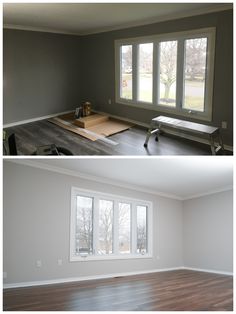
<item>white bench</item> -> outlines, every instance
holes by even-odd
[[[160,131],[162,126],[165,126],[184,131],[207,136],[208,139],[210,144],[211,148],[212,155],[216,155],[216,154],[220,149],[224,152],[224,147],[222,138],[220,133],[220,129],[216,127],[206,125],[178,119],[176,119],[164,116],[159,116],[157,117],[152,119],[150,129],[149,127],[144,145],[144,147],[148,147],[148,142],[151,135],[154,134],[156,135],[156,141],[158,141],[158,134]],[[216,145],[215,140],[216,139],[217,139],[219,144]]]

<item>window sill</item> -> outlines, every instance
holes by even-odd
[[[115,101],[119,104],[130,106],[132,107],[144,109],[156,111],[162,113],[168,113],[173,114],[179,116],[188,117],[194,119],[205,121],[212,121],[212,117],[211,113],[205,113],[193,111],[190,113],[185,109],[179,110],[176,108],[166,106],[162,105],[154,105],[150,103],[140,102],[136,103],[130,102],[132,101],[127,101],[124,99],[119,99]]]
[[[119,255],[101,256],[88,256],[84,257],[78,256],[71,256],[70,258],[70,262],[78,262],[95,261],[99,261],[116,260],[120,260],[139,259],[148,259],[152,258],[152,255],[150,254],[140,255],[136,255],[132,254],[134,255]]]

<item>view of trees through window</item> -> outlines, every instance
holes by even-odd
[[[206,62],[207,42],[207,38],[198,38],[196,39],[190,39],[185,41],[185,55],[184,78],[184,100],[183,104],[184,108],[192,110],[204,111],[204,101],[206,70]]]
[[[147,252],[147,207],[145,206],[137,206],[137,252],[142,254]]]
[[[176,83],[177,61],[177,41],[166,41],[159,44],[160,53],[159,51],[160,63],[160,72],[159,93],[159,104],[171,106],[176,106]]]
[[[125,45],[121,47],[121,86],[120,90],[121,94],[120,96],[123,98],[130,99],[132,99],[132,45]]]
[[[81,256],[94,255],[102,255],[104,256],[114,254],[130,254],[135,252],[139,254],[147,253],[147,206],[112,200],[88,196],[76,195],[76,205],[75,240],[75,250],[76,254]],[[132,234],[137,234],[135,241],[132,241]]]
[[[146,43],[144,44],[140,44],[138,50],[138,99],[139,101],[152,102],[152,91],[153,77],[152,73],[153,69],[153,43]]]
[[[79,196],[77,196],[77,201],[76,222],[76,252],[79,253],[92,254],[93,252],[93,198],[89,197]]]
[[[183,92],[182,107],[189,110],[204,111],[205,86],[206,72],[207,38],[203,37],[184,40],[184,51],[181,58],[184,58],[183,75],[183,83],[180,83]],[[176,84],[177,76],[177,66],[178,62],[177,58],[178,40],[164,41],[158,44],[159,50],[158,58],[157,62],[159,71],[158,94],[159,95],[158,104],[172,107],[176,107],[176,89],[179,88]],[[153,43],[138,44],[137,77],[137,101],[152,102],[153,92]],[[132,100],[132,45],[125,45],[120,47],[122,52],[121,90],[120,97]]]
[[[131,205],[126,203],[119,203],[119,252],[122,253],[130,253],[130,249],[131,249],[130,245],[131,233]]]
[[[99,231],[99,239],[98,250],[98,254],[102,255],[105,254],[109,254],[113,253],[113,202],[108,200],[100,200],[99,203],[99,225],[98,223]]]

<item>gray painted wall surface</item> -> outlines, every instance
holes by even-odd
[[[160,114],[160,112],[136,108],[125,105],[115,103],[115,69],[114,40],[134,37],[175,32],[208,27],[216,27],[216,43],[215,64],[214,81],[213,104],[213,119],[211,124],[220,127],[222,121],[227,121],[228,125],[228,129],[223,131],[224,142],[230,145],[233,143],[233,49],[233,13],[231,9],[226,11],[169,21],[143,26],[82,37],[82,58],[83,62],[82,69],[83,76],[82,93],[82,100],[91,100],[97,109],[112,114],[143,122],[149,123],[152,118]],[[112,105],[108,104],[108,98],[112,99]],[[192,120],[198,122],[199,120]]]
[[[81,66],[80,47],[80,42],[79,37],[66,35],[14,30],[6,29],[3,35],[3,72],[3,94],[4,98],[3,115],[4,124],[56,113],[66,111],[76,107],[79,102],[80,96],[80,70]]]
[[[4,283],[12,283],[63,278],[107,274],[176,267],[183,265],[182,238],[182,202],[139,192],[77,178],[4,161],[4,211],[3,215],[4,223],[3,233],[4,243],[3,247],[4,269],[8,276]],[[135,198],[153,201],[153,258],[149,259],[136,260],[69,262],[69,236],[70,214],[70,201],[71,185],[87,189],[92,189],[103,192],[122,195]],[[42,268],[37,268],[35,264],[38,259],[42,259]],[[63,259],[63,266],[57,266],[57,259]]]
[[[233,191],[228,191],[186,201],[185,200],[183,207],[183,239],[184,265],[189,267],[233,272]]]
[[[216,45],[213,103],[213,119],[210,125],[221,126],[221,121],[227,121],[228,129],[222,131],[225,144],[233,145],[233,27],[232,10],[169,21],[143,26],[82,37],[14,30],[4,30],[4,124],[72,109],[79,103],[86,100],[91,100],[96,109],[112,114],[147,123],[161,112],[131,107],[115,103],[115,73],[114,40],[124,38],[166,33],[208,27],[216,27]],[[108,99],[112,99],[112,104],[108,105]]]

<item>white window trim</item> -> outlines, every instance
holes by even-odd
[[[129,106],[167,113],[208,121],[212,121],[212,110],[213,92],[214,70],[215,42],[215,27],[211,27],[209,28],[204,28],[187,31],[163,34],[159,35],[140,37],[115,40],[115,95],[116,103],[127,105]],[[182,108],[181,104],[182,100],[176,93],[176,107],[174,108],[157,104],[158,94],[158,89],[157,64],[156,60],[157,60],[158,49],[157,49],[159,42],[169,40],[176,40],[196,38],[199,37],[208,37],[207,56],[206,78],[205,87],[205,108],[204,112],[195,111]],[[149,103],[140,101],[137,100],[137,86],[134,84],[137,80],[137,45],[143,43],[147,43],[152,41],[154,45],[153,54],[153,86],[153,102]],[[123,45],[130,45],[134,45],[133,54],[133,100],[125,99],[120,97],[120,47]],[[178,57],[184,61],[183,50],[179,52]],[[178,63],[177,65],[177,72],[178,70]]]
[[[125,197],[118,195],[111,194],[105,193],[101,193],[97,191],[83,189],[75,187],[71,187],[71,206],[70,229],[70,262],[79,261],[83,262],[87,261],[110,260],[143,259],[152,258],[153,246],[152,236],[153,220],[153,209],[152,202],[144,200],[137,199]],[[118,248],[113,254],[100,256],[98,255],[88,255],[85,257],[80,256],[75,253],[75,234],[76,224],[75,220],[76,214],[76,196],[79,195],[92,197],[96,200],[98,198],[102,198],[109,199],[114,201],[114,215],[116,215],[115,210],[117,202],[126,202],[131,204],[131,224],[134,224],[134,218],[136,213],[135,208],[138,205],[142,205],[147,206],[147,217],[148,221],[147,226],[147,232],[148,244],[147,242],[148,251],[146,254],[142,255],[134,252],[134,245],[136,237],[136,228],[132,227],[131,242],[131,247],[132,253],[128,254],[123,254],[118,252]],[[113,241],[113,246],[117,248],[117,243],[115,246]],[[114,229],[118,228],[114,225]],[[94,213],[96,216],[96,209]]]

